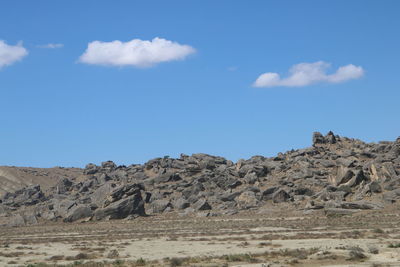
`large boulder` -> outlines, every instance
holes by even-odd
[[[90,218],[93,214],[93,212],[91,208],[89,206],[85,205],[78,205],[71,209],[70,209],[65,219],[64,218],[64,222],[73,222],[82,219],[86,218]]]
[[[145,216],[144,202],[139,191],[138,193],[109,204],[109,205],[104,208],[100,208],[94,211],[94,219],[98,220],[107,219],[122,219],[127,217],[131,215]]]
[[[188,208],[190,205],[190,204],[185,198],[181,197],[182,198],[179,198],[173,202],[173,206],[174,208],[179,210]]]
[[[340,204],[341,208],[348,209],[361,209],[359,210],[368,209],[382,209],[383,207],[383,205],[379,203],[362,201],[358,201],[356,202],[343,202]]]
[[[262,192],[262,200],[266,201],[267,200],[271,200],[273,198],[273,194],[280,189],[278,188],[280,187],[272,187],[268,188]]]
[[[84,174],[89,175],[91,175],[96,174],[99,170],[101,168],[92,163],[90,163],[86,165],[84,170]]]
[[[209,210],[213,209],[212,208],[210,204],[208,203],[206,199],[199,199],[198,201],[193,204],[193,208],[198,211]]]
[[[128,196],[135,195],[140,195],[141,198],[141,190],[144,190],[144,187],[142,185],[133,183],[134,184],[128,184],[119,186],[114,188],[107,197],[105,201],[104,205],[107,205]]]
[[[36,216],[32,214],[16,214],[10,218],[9,221],[8,226],[15,227],[19,227],[29,225],[33,225],[38,223]]]
[[[272,198],[273,202],[276,203],[280,203],[288,201],[290,199],[290,195],[284,190],[282,189],[280,189],[273,193]]]
[[[172,206],[171,202],[167,199],[159,199],[150,203],[148,212],[149,211],[151,213],[160,213],[164,212],[168,208],[172,208]]]
[[[347,185],[351,187],[359,185],[360,183],[364,181],[368,181],[368,177],[364,174],[363,170],[356,170],[353,177],[347,182],[342,184]]]
[[[51,203],[52,209],[57,217],[65,218],[68,214],[70,211],[70,209],[77,205],[76,201],[69,199],[52,199],[52,205]]]
[[[384,193],[382,197],[384,201],[389,203],[393,203],[400,199],[400,188],[390,191]]]
[[[96,204],[99,207],[103,207],[104,204],[107,198],[114,189],[115,189],[116,185],[117,184],[110,182],[108,182],[99,187],[90,195],[92,203]]]
[[[63,178],[56,184],[55,189],[56,193],[59,194],[64,194],[68,192],[71,188],[73,184],[69,179],[65,178]]]
[[[102,162],[101,165],[101,169],[104,171],[111,171],[115,169],[116,167],[117,169],[117,165],[112,161],[104,161],[106,162]]]
[[[336,171],[336,175],[333,175],[328,178],[329,181],[332,185],[337,186],[346,183],[351,180],[351,179],[354,175],[353,171],[348,168],[343,166],[339,166]]]
[[[332,131],[329,131],[326,136],[324,136],[319,132],[314,132],[313,135],[312,141],[314,146],[322,144],[334,144],[337,142],[337,138]]]
[[[368,181],[369,179],[361,169],[353,170],[350,169],[346,167],[340,166],[339,166],[337,170],[337,172],[336,176],[332,175],[328,178],[331,184],[335,186],[344,185],[351,187],[358,185],[363,181]]]
[[[246,191],[241,194],[235,200],[237,203],[239,208],[245,209],[254,207],[258,206],[259,202],[256,196],[255,192],[251,191]]]
[[[219,200],[224,201],[222,202],[232,201],[237,197],[242,194],[241,193],[240,191],[236,191],[238,192],[226,193],[225,193],[219,196]]]

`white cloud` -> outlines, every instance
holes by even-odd
[[[182,60],[189,55],[195,53],[195,49],[188,45],[182,45],[176,42],[175,42],[160,38],[155,38],[150,41],[146,40],[134,39],[127,42],[122,42],[118,40],[110,42],[94,41],[89,43],[87,48],[83,55],[80,57],[79,61],[83,63],[99,65],[124,66],[150,67],[159,63],[176,60]]]
[[[354,79],[358,79],[364,75],[364,71],[362,67],[351,64],[345,66],[339,67],[335,73],[327,74],[326,71],[330,66],[330,64],[322,61],[311,63],[301,63],[292,66],[289,71],[289,76],[285,78],[281,78],[279,74],[270,72],[261,74],[253,84],[254,87],[275,87],[279,86],[294,87],[298,87],[305,86],[321,82],[334,83],[339,83]]]
[[[238,67],[236,66],[231,66],[227,68],[227,70],[233,72],[238,70]]]
[[[57,43],[48,43],[50,44],[40,45],[37,47],[41,48],[54,49],[58,48],[62,48],[64,45],[65,44]]]
[[[28,54],[28,52],[23,46],[21,42],[16,45],[15,46],[6,44],[3,40],[0,40],[0,69],[3,67],[10,65],[18,61],[19,61]]]

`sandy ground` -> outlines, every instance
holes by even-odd
[[[181,258],[186,260],[180,266],[394,266],[400,266],[400,214],[394,210],[368,212],[350,217],[328,218],[320,215],[316,216],[273,218],[264,215],[244,214],[231,217],[193,218],[181,218],[173,214],[160,216],[141,218],[129,221],[124,220],[92,223],[92,222],[73,224],[58,223],[16,228],[0,228],[0,266],[24,266],[37,263],[45,263],[51,266],[65,264],[84,264],[88,262],[105,262],[123,264],[134,266],[142,258],[145,266],[173,266],[169,261],[173,258]],[[355,248],[362,251],[362,257],[352,257],[350,251]]]

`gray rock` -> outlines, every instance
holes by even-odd
[[[23,215],[23,220],[24,218],[25,225],[33,225],[38,224],[38,222],[36,216],[34,214],[30,213],[31,214],[27,214]]]
[[[99,187],[92,193],[90,197],[91,197],[92,203],[96,204],[99,207],[103,207],[107,198],[110,194],[116,187],[116,184],[111,182],[108,182]]]
[[[326,143],[333,144],[337,143],[337,140],[333,132],[331,131],[329,131],[325,137],[325,139],[324,137]]]
[[[210,204],[208,203],[206,199],[200,199],[195,203],[193,204],[193,208],[198,211],[207,210],[211,210],[212,208]]]
[[[314,195],[313,189],[312,191],[310,188],[303,187],[299,187],[294,190],[294,194],[297,195],[305,195],[310,196]]]
[[[337,169],[337,173],[336,177],[332,177],[332,184],[336,186],[347,183],[348,182],[354,177],[354,172],[346,167],[341,166]]]
[[[54,212],[59,216],[63,218],[65,218],[67,215],[69,211],[72,207],[77,205],[76,201],[75,201],[68,199],[54,199],[56,198],[52,199],[53,204],[52,204]]]
[[[370,192],[375,193],[380,193],[382,192],[382,188],[380,184],[376,181],[371,182],[369,185],[368,184]]]
[[[247,173],[244,177],[243,179],[249,184],[254,184],[258,179],[257,174],[254,172],[250,172],[252,173]]]
[[[346,195],[352,192],[352,190],[350,186],[346,185],[343,185],[343,184],[337,187],[337,189],[338,192],[345,192],[346,194]]]
[[[354,175],[348,182],[344,183],[344,184],[349,186],[352,187],[358,185],[363,181],[368,181],[367,177],[365,176],[363,171],[361,170],[357,170]]]
[[[241,194],[235,200],[237,203],[239,208],[246,209],[258,206],[259,201],[258,200],[256,197],[255,193],[252,191],[246,191]]]
[[[95,210],[94,215],[95,220],[107,219],[105,218],[112,219],[122,219],[127,217],[130,215],[136,215],[143,216],[145,215],[144,204],[141,197],[140,193],[139,193],[117,201],[110,204],[106,207]]]
[[[111,171],[114,170],[117,166],[113,161],[106,161],[101,163],[101,167],[104,171],[105,170]]]
[[[222,201],[226,202],[227,201],[232,201],[242,193],[239,191],[240,192],[226,193],[222,195],[221,195],[219,199]]]
[[[7,208],[4,206],[0,204],[0,215],[7,213]]]
[[[92,175],[97,173],[98,172],[100,168],[94,164],[90,163],[86,165],[84,170],[84,174],[88,175]]]
[[[140,190],[144,190],[144,188],[142,185],[133,183],[134,184],[128,184],[115,187],[110,193],[105,201],[104,205],[107,205],[128,196],[135,195],[140,195],[140,199],[141,198],[141,194]]]
[[[349,159],[341,157],[337,159],[336,160],[336,164],[340,166],[348,167],[352,167],[354,162],[354,160]]]
[[[98,184],[102,184],[100,185],[104,184],[109,181],[113,179],[105,173],[101,173],[97,176],[96,177]]]
[[[264,191],[263,190],[262,196],[262,200],[266,201],[267,200],[271,200],[273,198],[273,194],[280,188],[278,187],[271,187],[269,188]]]
[[[92,209],[89,206],[85,205],[78,205],[69,210],[69,211],[65,219],[64,218],[64,222],[73,222],[81,219],[88,218],[92,217],[93,213]]]
[[[6,193],[2,200],[3,205],[14,207],[28,206],[37,204],[46,200],[45,196],[40,187],[40,185],[32,185],[16,191],[13,193]]]
[[[174,208],[179,210],[188,208],[190,205],[190,203],[185,199],[181,197],[182,198],[180,198],[175,201],[174,200],[173,206]]]
[[[396,202],[399,198],[400,200],[400,188],[387,192],[383,193],[383,195],[382,197],[385,202],[392,203]]]
[[[150,212],[153,213],[161,213],[165,211],[168,207],[172,207],[172,205],[168,199],[158,199],[160,200],[156,200],[152,202],[151,201],[150,208]]]
[[[73,184],[69,179],[65,178],[63,178],[57,183],[56,188],[56,193],[59,194],[64,194],[68,192],[71,188]]]
[[[279,190],[273,193],[272,199],[274,203],[279,203],[288,201],[290,199],[290,195],[284,190],[283,189],[279,189]]]
[[[322,144],[326,143],[325,142],[325,140],[323,136],[320,132],[314,132],[313,134],[312,141],[313,145]]]
[[[18,214],[14,214],[9,220],[8,226],[15,227],[19,227],[29,225],[33,225],[38,223],[37,219],[35,218],[37,217],[32,214],[28,214],[24,215]]]
[[[22,215],[18,214],[17,214],[12,217],[11,217],[9,221],[8,226],[14,227],[18,227],[25,226],[25,221]]]
[[[319,162],[322,166],[326,168],[330,168],[336,166],[336,162],[332,160],[320,160]]]
[[[383,205],[378,203],[362,201],[357,201],[359,202],[342,202],[341,204],[341,208],[346,209],[361,209],[359,210],[366,209],[382,209],[383,207]]]

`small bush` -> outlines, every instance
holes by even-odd
[[[146,264],[146,260],[142,259],[144,258],[140,258],[136,260],[136,265],[139,266],[145,266]]]
[[[224,256],[224,259],[229,262],[245,262],[254,263],[258,262],[258,259],[253,257],[251,254],[230,254],[232,255],[228,255]]]
[[[375,246],[369,246],[368,249],[369,253],[374,254],[379,254],[379,249]]]
[[[373,229],[372,232],[375,233],[379,234],[383,234],[386,232],[384,230],[380,228],[375,228],[377,229]]]
[[[77,254],[74,258],[77,260],[89,259],[90,258],[89,254],[85,253],[81,253]]]
[[[270,246],[273,244],[270,242],[260,242],[258,245],[258,247],[263,247]]]
[[[114,249],[115,250],[111,250],[107,255],[108,258],[115,258],[119,257],[119,253],[118,251]]]
[[[120,266],[124,264],[124,262],[125,261],[121,260],[118,259],[114,261],[113,264],[115,266]]]
[[[171,258],[170,261],[170,266],[173,267],[180,266],[184,263],[184,259],[180,258]]]
[[[354,246],[349,248],[349,260],[360,260],[365,259],[368,257],[363,253],[364,251],[364,250],[358,246]]]
[[[400,248],[400,243],[391,243],[387,246],[390,248]]]

